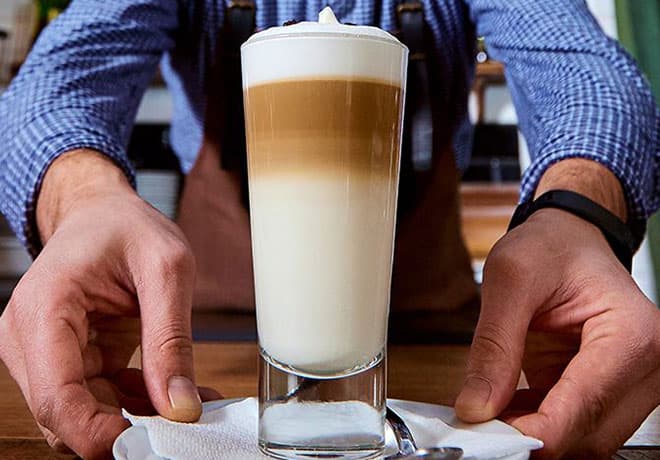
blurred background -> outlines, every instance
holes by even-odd
[[[469,104],[471,121],[475,124],[471,161],[465,172],[461,192],[463,207],[463,232],[473,260],[475,279],[480,280],[484,260],[491,247],[504,232],[516,204],[521,173],[530,162],[524,138],[518,131],[516,113],[504,80],[503,67],[488,58],[487,44],[479,40],[476,76]],[[138,192],[168,216],[174,217],[181,180],[179,165],[168,144],[168,130],[172,112],[171,99],[160,77],[156,76],[143,98],[137,117],[129,148],[129,154],[138,171]],[[660,0],[589,0],[588,5],[604,31],[621,42],[637,60],[651,82],[657,102],[660,89],[660,54],[657,47],[660,43]],[[18,70],[40,30],[66,8],[69,0],[0,0],[0,95]],[[0,215],[0,312],[6,302],[16,282],[29,266],[31,260]],[[656,215],[649,226],[649,235],[634,261],[634,277],[647,296],[657,303],[660,269],[660,233]]]

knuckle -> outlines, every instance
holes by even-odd
[[[26,312],[32,312],[32,308],[28,304],[30,299],[34,298],[34,293],[35,291],[27,280],[28,275],[24,275],[15,287],[10,298],[3,316],[5,318],[14,319],[14,318],[18,319],[26,317]],[[16,315],[14,314],[19,311],[23,313],[20,315]]]
[[[57,435],[58,429],[61,425],[62,420],[68,420],[76,417],[76,413],[80,408],[76,402],[76,397],[74,385],[65,385],[56,389],[54,388],[42,389],[39,395],[32,394],[31,400],[35,402],[34,407],[35,407],[34,416],[38,424],[51,431]]]
[[[108,434],[113,432],[112,420],[107,417],[97,417],[98,409],[93,405],[81,401],[79,385],[69,384],[58,388],[56,393],[39,399],[35,415],[37,421],[52,447],[56,449],[72,449],[84,459],[107,458],[111,442]],[[73,433],[72,427],[64,424],[75,425],[78,429]]]
[[[58,284],[51,282],[52,276],[42,267],[37,267],[38,262],[35,261],[28,271],[23,275],[15,287],[12,294],[12,300],[19,305],[27,303],[29,299],[35,299],[35,294],[40,293],[46,290],[51,291],[55,291],[51,294],[57,293]]]
[[[48,324],[52,322],[52,318],[66,316],[73,314],[71,321],[84,317],[84,310],[76,309],[72,306],[82,304],[82,294],[79,289],[71,288],[75,284],[63,274],[59,273],[57,277],[43,276],[38,283],[33,281],[33,274],[28,272],[20,281],[16,287],[8,304],[9,310],[17,326],[28,330],[36,325]]]
[[[647,373],[652,370],[658,368],[660,361],[660,351],[658,338],[652,329],[648,327],[649,323],[643,318],[635,318],[630,322],[628,322],[629,327],[621,330],[621,324],[612,325],[618,329],[611,333],[617,336],[618,354],[622,362],[631,363],[627,366],[630,370],[637,369],[641,372]]]
[[[631,332],[627,342],[627,348],[629,351],[631,358],[636,360],[648,358],[655,362],[659,354],[656,348],[656,338],[646,332],[643,327],[632,331]]]
[[[29,298],[34,291],[33,284],[35,284],[32,279],[33,269],[31,268],[23,275],[14,288],[12,294],[10,302],[12,301],[15,302],[25,298]]]
[[[584,424],[586,433],[593,433],[597,430],[608,411],[609,403],[606,398],[599,393],[587,397],[585,403],[586,415]]]
[[[482,321],[478,326],[475,334],[472,346],[473,356],[478,356],[480,361],[500,361],[503,359],[508,359],[512,356],[513,340],[507,329],[500,324],[492,321]]]
[[[165,245],[165,249],[160,251],[160,255],[157,259],[158,263],[157,266],[161,273],[167,276],[174,274],[179,275],[194,272],[195,262],[192,252],[188,246],[184,241],[175,238],[168,241]]]
[[[89,441],[84,443],[81,447],[81,453],[83,458],[88,459],[92,459],[107,458],[108,451],[107,440],[103,437],[107,431],[106,427],[98,423],[94,423],[94,421],[90,421],[89,428]]]
[[[569,376],[565,375],[560,378],[560,383],[570,389],[564,394],[575,395],[580,395],[580,398],[563,399],[557,400],[556,411],[568,413],[574,412],[575,416],[571,422],[571,426],[582,435],[581,437],[596,433],[602,421],[608,412],[611,402],[602,388],[597,388],[593,391],[587,392],[581,390],[581,385]],[[576,404],[579,404],[577,411],[573,410]]]
[[[506,248],[507,244],[501,239],[494,244],[487,256],[484,267],[484,271],[491,271],[497,268],[502,265],[507,265],[507,252]]]
[[[503,238],[498,241],[491,250],[488,255],[484,267],[484,284],[495,279],[499,282],[507,280],[509,284],[526,279],[529,274],[531,269],[528,257],[525,256],[530,252],[520,250],[515,241],[511,241]]]
[[[540,412],[536,414],[534,425],[533,423],[531,432],[529,429],[522,431],[527,435],[538,438],[543,441],[544,445],[541,450],[535,452],[534,458],[545,460],[552,460],[562,458],[566,450],[565,444],[557,434],[554,421],[551,416],[544,412]]]
[[[46,395],[42,396],[33,396],[33,400],[36,402],[34,414],[36,422],[47,429],[52,431],[54,426],[56,426],[56,401],[53,395]]]
[[[155,332],[152,339],[156,349],[161,356],[166,356],[175,355],[179,356],[183,355],[192,357],[193,353],[193,348],[192,341],[186,330],[182,327],[171,324],[160,330]]]

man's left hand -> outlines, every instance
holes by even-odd
[[[586,221],[564,211],[553,209],[545,209],[535,213],[524,223],[503,237],[492,250],[486,262],[482,295],[482,309],[471,350],[465,384],[456,402],[458,416],[467,422],[482,422],[505,413],[505,420],[525,434],[541,439],[545,446],[534,458],[607,458],[628,439],[660,401],[660,311],[639,289],[630,275],[617,259],[599,229]],[[521,367],[525,372],[530,389],[516,392]]]

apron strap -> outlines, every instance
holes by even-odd
[[[431,168],[432,152],[433,128],[428,60],[425,35],[426,26],[422,4],[416,0],[405,0],[397,6],[397,16],[400,29],[399,33],[402,41],[410,50],[409,58],[408,77],[406,91],[406,103],[404,137],[404,152],[411,162],[414,171],[426,171]]]
[[[416,0],[403,0],[397,6],[396,11],[399,30],[398,35],[401,40],[409,49],[409,58],[402,146],[399,212],[404,213],[413,209],[423,193],[425,178],[429,175],[433,165],[433,143],[434,133],[429,58],[427,51],[427,30],[422,2]]]
[[[256,9],[253,0],[233,0],[226,9],[223,31],[221,56],[224,88],[222,102],[224,109],[221,113],[224,119],[221,138],[221,148],[222,154],[220,164],[223,169],[239,171],[243,179],[241,192],[243,204],[248,207],[246,136],[245,132],[240,47],[254,32],[256,27],[255,15]]]

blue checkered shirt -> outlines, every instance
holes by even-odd
[[[170,139],[185,172],[192,167],[203,135],[207,57],[213,54],[226,3],[222,0],[73,0],[71,6],[41,35],[24,66],[0,100],[0,208],[19,237],[34,253],[39,246],[35,220],[35,201],[47,166],[60,155],[75,148],[93,148],[113,159],[132,179],[134,173],[125,153],[140,97],[160,62],[175,105]],[[519,120],[533,160],[522,181],[521,199],[530,199],[543,172],[553,163],[569,157],[590,158],[607,166],[621,180],[633,217],[647,217],[659,206],[659,112],[648,86],[631,59],[614,40],[606,38],[582,0],[424,0],[424,8],[443,75],[437,84],[446,108],[447,123],[457,132],[466,118],[466,102],[473,71],[475,35],[484,35],[492,57],[503,62]],[[288,20],[313,20],[328,3],[342,22],[377,25],[386,30],[394,30],[396,0],[257,0],[257,26],[263,28],[281,24]],[[466,165],[466,152],[457,151],[457,164]]]

